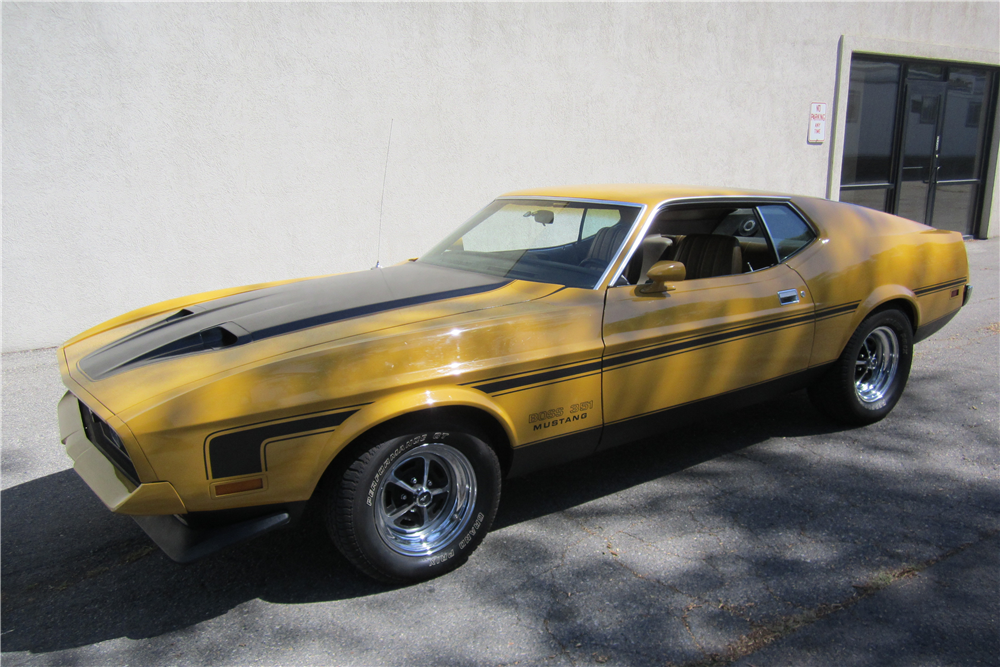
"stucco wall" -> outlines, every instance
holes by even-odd
[[[998,4],[467,4],[3,4],[3,350],[52,346],[83,329],[129,309],[166,298],[230,285],[369,268],[376,260],[383,176],[385,180],[380,259],[384,265],[418,255],[497,194],[522,187],[586,182],[672,182],[728,185],[820,195],[826,192],[831,144],[808,145],[806,135],[810,102],[834,103],[839,41],[843,34],[997,51]]]

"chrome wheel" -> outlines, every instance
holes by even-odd
[[[858,398],[865,403],[874,403],[884,398],[892,386],[898,369],[900,347],[896,333],[888,326],[879,326],[868,334],[860,348],[855,364],[855,391]]]
[[[856,329],[838,358],[809,390],[810,399],[815,407],[832,418],[845,424],[862,425],[875,423],[888,415],[900,399],[907,383],[912,360],[912,324],[907,315],[897,308],[887,306],[868,315]]]
[[[374,508],[376,528],[380,537],[391,550],[406,556],[424,556],[434,553],[450,543],[468,524],[473,514],[477,491],[476,477],[472,466],[467,457],[453,447],[438,443],[428,443],[410,450],[391,466],[380,481],[375,496]]]

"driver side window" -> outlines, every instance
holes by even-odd
[[[676,261],[684,264],[686,280],[750,273],[766,269],[782,261],[812,241],[815,236],[806,223],[789,207],[783,204],[752,205],[714,204],[668,208],[657,215],[639,247],[631,258],[617,284],[642,284],[646,282],[649,269],[659,261]]]
[[[711,234],[716,235],[735,237],[740,250],[740,258],[741,264],[739,273],[747,273],[764,269],[774,265],[777,261],[771,249],[763,226],[753,208],[740,208],[725,216]]]

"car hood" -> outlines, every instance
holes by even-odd
[[[139,311],[144,317],[133,318],[90,337],[70,341],[63,349],[68,374],[114,411],[126,406],[118,396],[126,385],[132,398],[165,388],[165,384],[188,381],[275,354],[429,319],[531,300],[556,291],[557,286],[517,281],[410,261],[402,265],[268,286],[199,302],[196,298],[189,304],[155,312]],[[212,353],[213,362],[207,362],[205,353]],[[197,365],[185,364],[184,360],[197,360]],[[220,365],[218,358],[230,360]]]

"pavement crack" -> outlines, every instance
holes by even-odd
[[[764,589],[772,598],[776,602],[785,606],[794,608],[797,607],[801,608],[801,606],[784,599],[777,593],[773,590],[767,580],[762,577],[758,577],[761,584]]]
[[[997,535],[1000,531],[996,529],[980,533],[979,539],[965,543],[922,562],[879,571],[860,584],[853,585],[853,592],[842,600],[831,603],[821,603],[794,613],[777,617],[765,622],[756,623],[754,629],[727,645],[722,651],[706,655],[705,659],[686,663],[680,667],[722,667],[750,655],[806,626],[810,625],[832,614],[847,609],[904,579],[914,578],[930,567],[950,558],[983,541]],[[689,606],[685,614],[694,606]],[[688,627],[685,617],[685,627]]]
[[[684,612],[681,617],[682,623],[687,633],[698,651],[708,659],[711,655],[705,650],[703,645],[698,639],[691,627],[690,622],[688,617],[691,611],[692,611],[705,605],[702,603],[693,602],[686,606]]]
[[[567,557],[570,550],[580,544],[588,538],[582,536],[581,538],[565,546],[557,562],[550,568],[540,573],[542,575],[551,574],[565,566]]]
[[[574,657],[567,646],[560,640],[550,628],[549,619],[545,618],[543,621],[543,625],[546,632],[549,636],[559,647],[562,653],[570,660],[571,664],[576,665],[577,663]]]

